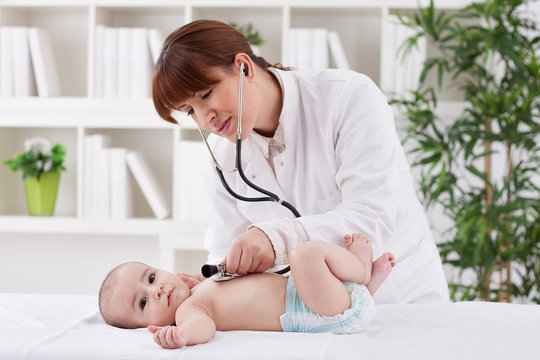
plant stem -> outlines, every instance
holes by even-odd
[[[486,179],[485,187],[486,193],[486,199],[485,201],[486,209],[490,209],[493,204],[493,191],[491,183],[492,179],[492,162],[491,164],[492,157],[491,153],[492,147],[491,141],[485,140],[483,141],[484,147],[484,153],[487,154],[484,158],[484,164]],[[491,272],[486,270],[485,278],[483,279],[484,283],[485,299],[489,300]],[[487,117],[484,118],[485,133],[491,133],[491,119]],[[491,230],[489,226],[486,232],[486,236],[491,238]],[[500,279],[500,280],[502,284],[502,279]]]
[[[511,260],[506,260],[505,263],[506,267],[505,296],[505,302],[511,302],[511,267],[512,263]],[[511,142],[507,140],[507,179],[511,179],[513,175],[512,148]],[[513,196],[512,187],[509,185],[507,202],[509,203]],[[508,237],[505,240],[505,248],[508,249],[511,247],[510,240]]]

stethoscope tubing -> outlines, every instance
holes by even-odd
[[[302,216],[297,209],[291,204],[285,200],[281,200],[276,194],[257,185],[248,179],[243,170],[241,159],[242,149],[241,118],[242,108],[244,66],[243,62],[240,67],[239,92],[238,117],[236,144],[236,169],[244,183],[254,190],[266,196],[260,197],[249,197],[243,196],[235,192],[229,185],[226,180],[222,170],[216,160],[211,149],[210,148],[200,128],[198,128],[207,146],[213,160],[216,171],[223,186],[229,194],[240,201],[251,202],[275,202],[289,209],[297,219]],[[203,265],[203,273],[206,278],[218,272],[218,266]],[[288,266],[274,273],[278,274],[284,274],[290,271],[290,267]],[[210,266],[213,271],[210,271]]]

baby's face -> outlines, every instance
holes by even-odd
[[[126,263],[119,271],[114,288],[111,295],[110,302],[114,317],[120,319],[123,324],[128,327],[146,327],[150,325],[164,326],[174,324],[176,311],[180,304],[190,296],[190,288],[177,276],[168,272],[150,267],[141,263]]]

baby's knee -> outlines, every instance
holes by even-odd
[[[316,259],[320,258],[321,252],[321,248],[318,242],[311,241],[307,241],[302,243],[295,247],[289,256],[289,262],[292,267],[299,264],[305,264],[310,262]]]

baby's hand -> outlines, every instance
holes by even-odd
[[[189,339],[189,333],[186,328],[181,328],[174,326],[167,326],[163,327],[153,326],[149,326],[148,329],[150,332],[154,334],[153,340],[162,347],[171,349],[180,348],[186,344]]]

